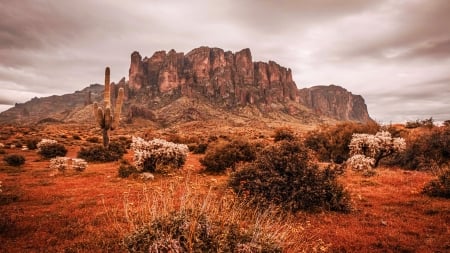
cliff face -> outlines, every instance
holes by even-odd
[[[316,86],[309,88],[300,89],[298,92],[299,102],[312,109],[316,114],[323,115],[340,120],[348,120],[366,122],[371,120],[368,113],[366,105],[361,95],[355,95],[343,88],[335,85],[331,85],[329,86]]]
[[[248,48],[235,53],[217,48],[201,47],[191,51],[185,55],[172,50],[167,53],[163,51],[156,52],[149,58],[142,58],[138,52],[134,52],[131,56],[131,63],[129,73],[129,87],[137,92],[153,96],[179,92],[183,96],[193,98],[199,95],[204,96],[215,102],[230,106],[244,106],[248,104],[270,103],[296,99],[297,88],[292,78],[291,70],[283,67],[272,61],[268,63],[258,62],[253,62],[251,53]]]
[[[186,53],[178,53],[174,50],[156,52],[150,57],[143,57],[137,52],[132,52],[129,73],[129,80],[121,79],[117,84],[111,83],[111,92],[113,101],[120,87],[125,88],[125,101],[122,115],[129,121],[138,117],[165,124],[176,124],[178,120],[190,121],[220,118],[226,122],[235,117],[241,117],[235,122],[240,122],[248,120],[252,122],[265,120],[269,122],[276,120],[306,123],[324,122],[331,118],[335,120],[350,120],[364,122],[370,121],[364,99],[338,86],[317,86],[309,88],[298,89],[292,78],[291,70],[281,66],[274,61],[264,62],[253,62],[250,50],[244,49],[235,53],[218,48],[201,47]],[[70,94],[33,99],[0,114],[0,123],[33,123],[47,118],[64,122],[72,121],[78,122],[91,120],[91,102],[101,101],[103,89],[102,85],[92,85],[84,90]]]
[[[201,47],[191,51],[185,55],[172,50],[167,53],[163,51],[156,52],[149,58],[142,58],[138,52],[132,52],[129,74],[129,88],[134,90],[134,94],[156,97],[166,94],[176,94],[190,98],[206,97],[216,104],[220,104],[230,108],[249,105],[257,105],[259,109],[265,111],[270,110],[271,105],[289,102],[296,102],[311,109],[317,114],[340,120],[350,120],[366,122],[370,120],[363,98],[353,94],[338,86],[318,86],[298,90],[296,85],[292,78],[291,70],[271,61],[267,62],[253,62],[251,53],[248,48],[235,53],[218,48]]]

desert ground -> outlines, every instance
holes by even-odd
[[[26,163],[19,167],[8,166],[2,159],[0,166],[0,179],[2,183],[0,195],[0,252],[127,252],[122,243],[123,238],[152,215],[157,215],[158,210],[180,208],[180,201],[187,201],[194,205],[203,205],[234,198],[227,185],[228,174],[208,174],[203,172],[199,159],[204,155],[189,153],[184,167],[170,174],[155,174],[154,180],[144,180],[138,177],[122,178],[118,176],[119,162],[89,163],[86,171],[58,173],[49,167],[49,161],[40,157],[35,150],[24,150],[20,147],[5,148],[0,157],[10,154],[19,154],[25,157]],[[353,210],[349,213],[323,212],[300,212],[279,218],[276,213],[268,218],[275,220],[262,227],[268,231],[272,230],[286,252],[450,252],[450,203],[448,199],[429,197],[421,193],[423,186],[436,177],[432,172],[409,171],[394,167],[381,166],[375,176],[367,177],[351,170],[346,170],[339,180],[351,194]],[[2,143],[14,143],[31,137],[56,139],[68,148],[67,157],[75,157],[80,148],[87,143],[86,139],[92,136],[100,136],[99,130],[90,126],[50,124],[34,127],[2,126]],[[142,137],[163,136],[164,131],[155,132],[153,128],[121,129],[112,133],[112,137],[137,135]],[[246,133],[249,138],[264,138],[271,142],[270,131],[264,132],[249,129]],[[134,156],[129,149],[124,159],[132,162]],[[240,223],[246,227],[245,220]],[[74,134],[81,138],[73,138]]]

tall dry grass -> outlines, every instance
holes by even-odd
[[[164,220],[182,216],[185,218],[183,227],[188,226],[187,232],[184,236],[189,246],[187,252],[192,252],[196,250],[193,241],[198,240],[199,227],[194,224],[205,217],[208,222],[208,232],[218,240],[225,240],[223,233],[229,233],[230,226],[237,226],[237,231],[251,242],[237,247],[239,252],[276,252],[278,248],[283,252],[326,252],[329,246],[310,232],[307,223],[303,223],[297,218],[274,207],[261,210],[250,206],[236,197],[232,190],[227,188],[224,178],[214,179],[196,174],[190,174],[184,175],[179,175],[168,178],[161,179],[151,185],[144,183],[139,186],[134,185],[129,187],[129,190],[123,193],[123,210],[104,207],[108,209],[110,222],[124,239],[124,247],[130,246],[130,240],[142,240],[142,231],[149,231],[144,229]],[[172,227],[160,229],[170,232],[181,229]],[[149,253],[156,245],[146,245]],[[217,249],[210,249],[210,252],[216,252]],[[160,247],[167,246],[167,242]]]

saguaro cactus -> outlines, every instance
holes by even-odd
[[[103,146],[108,148],[109,144],[109,130],[115,130],[119,125],[121,110],[123,102],[124,96],[124,92],[123,88],[119,88],[118,96],[115,105],[114,112],[111,111],[111,102],[110,93],[111,95],[110,88],[111,90],[110,83],[110,71],[109,67],[106,67],[105,72],[104,100],[104,109],[100,107],[95,101],[94,106],[94,115],[97,122],[102,130],[103,140]]]

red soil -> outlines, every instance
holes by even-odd
[[[0,252],[124,252],[119,240],[130,230],[130,224],[125,218],[124,203],[127,197],[142,191],[144,185],[148,188],[157,188],[164,192],[176,177],[183,177],[190,173],[193,184],[206,186],[195,190],[206,192],[209,183],[217,180],[217,184],[222,185],[226,183],[227,176],[202,175],[199,171],[200,165],[199,161],[200,155],[189,155],[183,170],[175,175],[169,176],[156,175],[155,180],[146,182],[136,179],[122,179],[117,176],[118,162],[98,164],[91,163],[85,172],[60,174],[53,176],[47,161],[40,160],[35,151],[23,151],[15,149],[6,152],[22,154],[26,157],[26,163],[20,170],[0,164],[0,179],[3,185],[1,195],[0,215]],[[298,235],[298,240],[316,242],[321,239],[328,250],[335,252],[450,252],[450,200],[426,197],[420,193],[422,187],[434,176],[424,172],[410,172],[397,169],[381,168],[376,176],[367,178],[348,170],[341,180],[351,193],[355,210],[349,214],[333,213],[299,213],[291,226],[293,239]],[[70,146],[68,156],[75,157],[77,148]],[[223,191],[224,187],[216,187],[214,191]],[[301,251],[301,249],[288,249],[289,252]],[[129,153],[126,158],[131,160]]]

